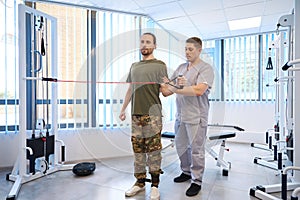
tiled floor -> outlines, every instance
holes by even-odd
[[[251,147],[250,144],[228,143],[227,144],[231,151],[225,153],[225,159],[231,162],[231,169],[228,176],[223,176],[220,168],[216,166],[215,160],[207,154],[206,159],[206,168],[201,192],[195,197],[185,197],[185,191],[189,186],[190,182],[180,183],[174,183],[172,179],[180,173],[178,158],[174,148],[170,147],[163,151],[163,169],[164,173],[161,177],[160,191],[161,195],[161,200],[182,200],[186,199],[217,200],[244,200],[248,199],[252,200],[257,199],[249,196],[249,189],[257,185],[279,183],[281,177],[276,175],[277,171],[258,165],[253,163],[253,157],[263,155],[269,155],[269,152],[259,149]],[[41,178],[22,185],[17,200],[97,200],[108,200],[112,199],[120,200],[124,199],[133,200],[144,200],[149,199],[150,193],[150,184],[147,184],[145,192],[142,192],[132,198],[125,198],[124,192],[132,185],[135,180],[132,174],[132,169],[133,157],[121,157],[123,158],[105,159],[97,161],[96,170],[92,175],[84,177],[77,177],[70,171],[61,171],[47,175]],[[13,182],[6,180],[6,174],[11,172],[11,169],[0,169],[0,198],[5,200],[11,189]],[[215,146],[216,150],[218,150],[218,146]]]

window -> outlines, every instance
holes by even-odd
[[[86,61],[87,55],[87,10],[75,7],[61,6],[53,4],[48,4],[36,3],[36,9],[40,10],[56,18],[57,18],[57,32],[58,38],[57,42],[58,46],[58,70],[59,74],[57,78],[60,80],[70,80],[70,82],[62,82],[58,83],[58,95],[59,99],[58,106],[59,113],[58,114],[58,123],[60,128],[65,128],[84,127],[87,122],[87,103],[86,105],[87,98],[86,94],[87,88],[86,84],[71,81],[87,81]]]
[[[125,81],[132,62],[140,61],[139,44],[140,34],[144,32],[153,32],[157,37],[157,48],[154,53],[156,58],[166,62],[170,77],[179,64],[185,62],[184,49],[184,42],[186,38],[178,38],[172,33],[162,29],[148,17],[101,10],[91,10],[83,8],[46,3],[35,3],[36,8],[57,18],[58,26],[58,79],[67,81],[58,83],[59,99],[58,106],[58,120],[59,128],[65,128],[70,129],[74,128],[97,127],[105,128],[124,127],[129,126],[129,121],[121,122],[118,117],[128,85]],[[274,78],[282,74],[278,70],[281,65],[287,61],[288,47],[282,45],[282,41],[287,39],[287,35],[284,31],[279,34],[271,33],[259,35],[250,35],[223,39],[203,41],[202,59],[211,64],[215,70],[215,81],[209,98],[214,101],[261,101],[272,102],[276,97],[276,87],[274,87]],[[17,4],[23,1],[5,1],[6,4],[0,1],[0,24],[2,28],[0,32],[0,66],[1,70],[0,79],[0,132],[17,131],[18,127],[19,98],[18,89],[18,65]],[[164,121],[173,120],[175,115],[175,95],[167,98],[162,97]],[[45,96],[40,88],[37,102],[38,114],[42,116],[45,109]],[[280,40],[281,42],[278,48],[270,48],[271,42]],[[270,57],[272,61],[273,70],[266,69]]]
[[[225,100],[230,101],[245,101],[258,100],[259,94],[258,88],[259,84],[259,60],[258,35],[253,35],[251,36],[245,36],[230,38],[224,40],[224,90]]]
[[[214,69],[215,77],[213,86],[211,90],[210,97],[209,95],[210,100],[216,101],[220,101],[221,100],[222,82],[222,73],[220,51],[220,47],[221,41],[219,40],[212,40],[208,41],[203,41],[203,49],[201,55],[201,59],[202,59],[206,62],[212,65]]]
[[[128,126],[128,120],[122,123],[119,119],[119,112],[123,103],[123,99],[129,86],[126,82],[127,77],[131,64],[139,60],[139,53],[137,50],[139,47],[139,37],[140,29],[139,25],[141,22],[143,28],[145,25],[145,21],[142,17],[123,14],[99,11],[97,14],[97,31],[96,46],[97,62],[95,71],[97,75],[96,79],[98,83],[96,86],[96,96],[97,101],[96,106],[96,122],[97,126],[105,128],[112,128],[116,126]]]
[[[18,88],[18,84],[17,64],[18,60],[17,55],[18,50],[17,47],[18,45],[17,26],[16,22],[18,21],[17,12],[17,4],[22,2],[20,1],[0,1],[0,24],[2,28],[0,30],[0,67],[1,71],[0,76],[0,132],[17,131],[18,127]]]

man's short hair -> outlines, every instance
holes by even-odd
[[[156,37],[153,33],[147,32],[142,34],[143,35],[151,35],[153,38],[153,44],[156,44]]]
[[[202,40],[200,38],[196,37],[190,37],[192,38],[188,38],[186,41],[186,43],[191,43],[195,45],[195,47],[200,48],[202,47]]]

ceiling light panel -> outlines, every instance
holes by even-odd
[[[228,21],[228,23],[230,30],[237,30],[253,28],[259,27],[261,24],[261,17],[254,17],[250,18],[246,18],[244,19],[234,20]]]

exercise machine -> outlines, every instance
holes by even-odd
[[[267,130],[266,133],[266,145],[251,144],[251,146],[265,150],[270,152],[270,155],[262,156],[256,156],[254,159],[254,163],[276,170],[280,170],[288,164],[288,159],[286,153],[286,149],[285,130],[286,132],[284,113],[286,105],[286,91],[285,89],[289,80],[289,77],[285,77],[283,72],[279,66],[283,64],[284,58],[284,50],[287,46],[287,43],[284,37],[284,33],[280,33],[278,32],[277,36],[269,45],[269,57],[267,66],[266,70],[273,70],[275,67],[275,75],[274,82],[273,86],[275,87],[275,123],[274,127]],[[274,68],[272,63],[271,56],[271,51],[274,50],[276,59],[275,61]],[[265,86],[269,87],[272,85],[268,84]]]
[[[281,183],[279,184],[267,185],[259,185],[250,189],[250,195],[265,200],[263,199],[281,200],[279,199],[287,200],[287,191],[292,190],[294,190],[291,196],[291,200],[295,200],[298,199],[298,195],[300,194],[300,181],[296,181],[294,176],[295,172],[296,171],[300,171],[300,167],[298,167],[294,165],[295,166],[289,166],[282,169],[281,174]],[[286,63],[282,68],[284,70],[296,71],[300,71],[300,68],[289,68],[295,64],[299,64],[300,63],[300,59],[296,59],[298,60],[293,60]],[[281,198],[275,197],[270,194],[275,192],[281,192]],[[293,156],[295,157],[294,161],[295,163],[296,157],[297,156]],[[287,149],[294,150],[290,148],[289,148]]]
[[[6,199],[11,200],[16,199],[22,184],[61,170],[71,170],[74,165],[65,165],[65,146],[62,140],[58,140],[56,136],[57,132],[57,83],[53,82],[51,84],[46,81],[46,110],[43,114],[42,118],[37,118],[38,109],[37,104],[38,86],[42,81],[38,78],[38,74],[45,70],[46,76],[57,77],[57,22],[55,18],[51,16],[31,8],[22,4],[18,4],[18,10],[19,40],[19,130],[18,137],[19,141],[18,148],[18,156],[11,173],[6,175],[6,180],[15,182],[14,183]],[[56,143],[60,144],[60,155],[57,153],[59,152],[55,145]],[[47,63],[43,66],[43,57],[44,55]],[[49,117],[50,113],[51,106],[51,123]],[[27,119],[29,115],[31,115],[31,120]],[[51,92],[51,98],[49,98],[49,92]],[[48,45],[48,38],[50,41]],[[50,91],[47,89],[51,87]]]
[[[291,101],[287,111],[288,114],[286,119],[287,123],[288,136],[292,136],[292,140],[288,143],[288,147],[290,151],[290,155],[293,159],[293,166],[286,167],[282,170],[281,177],[281,184],[267,185],[259,185],[250,189],[250,195],[256,197],[260,199],[280,199],[287,200],[287,191],[293,191],[292,194],[291,199],[298,199],[297,195],[299,194],[300,189],[300,172],[299,174],[300,166],[300,159],[296,154],[300,152],[299,150],[300,136],[299,138],[300,122],[300,104],[293,102],[298,102],[297,99],[300,99],[300,87],[291,87],[289,91],[287,91],[287,95],[291,98]],[[290,45],[291,45],[289,54],[290,56],[290,60],[287,64],[283,66],[283,70],[289,70],[289,76],[294,76],[294,79],[289,79],[289,83],[291,84],[295,83],[296,86],[299,86],[300,76],[299,72],[300,70],[299,63],[300,65],[300,60],[298,59],[294,60],[293,57],[300,58],[300,41],[295,39],[295,42],[291,42]],[[299,23],[300,13],[300,1],[295,1],[294,13],[291,15],[284,16],[280,18],[281,22],[286,23],[290,23],[290,40],[293,35],[299,35],[300,31]],[[281,199],[270,194],[276,192],[281,192]],[[295,67],[290,67],[293,65]]]

